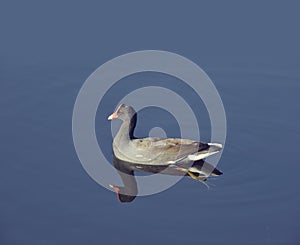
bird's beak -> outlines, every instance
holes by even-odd
[[[118,118],[118,116],[117,111],[115,112],[108,117],[108,120],[112,120]]]
[[[123,104],[120,104],[113,114],[111,114],[108,118],[108,120],[112,120],[118,118],[118,112],[122,105]]]
[[[110,189],[111,188],[118,194],[120,190],[119,188],[111,184],[109,184]]]

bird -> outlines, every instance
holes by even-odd
[[[120,202],[130,202],[134,200],[137,194],[137,188],[134,176],[134,171],[138,171],[174,175],[186,175],[205,184],[206,179],[211,176],[218,176],[223,173],[210,164],[203,160],[209,156],[217,153],[222,150],[222,144],[218,143],[206,143],[188,139],[174,138],[160,138],[156,137],[138,138],[134,136],[134,131],[137,121],[137,114],[131,105],[120,104],[117,108],[108,118],[108,120],[118,119],[122,120],[122,124],[113,140],[112,146],[114,155],[114,165],[121,177],[125,187],[109,185],[116,193]]]

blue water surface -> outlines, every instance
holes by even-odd
[[[176,3],[172,1],[131,2],[117,3],[58,1],[45,2],[35,1],[3,1],[0,10],[1,41],[0,46],[0,138],[1,142],[0,187],[0,245],[31,244],[238,244],[300,244],[300,214],[299,177],[300,167],[298,158],[300,128],[299,118],[300,64],[299,3],[282,1],[250,2],[227,1],[216,3],[209,3],[200,1]],[[85,80],[96,68],[110,59],[125,53],[145,49],[157,49],[178,53],[193,61],[206,71],[215,84],[223,101],[227,119],[227,142],[218,166],[225,174],[210,181],[214,186],[208,190],[202,185],[193,180],[185,178],[168,190],[152,196],[140,197],[130,204],[119,204],[115,194],[105,189],[92,180],[84,170],[75,152],[72,137],[72,113],[77,94]],[[96,122],[108,116],[115,108],[98,109]],[[203,138],[209,139],[207,112],[203,111]],[[152,77],[147,73],[131,78],[133,84],[143,79],[150,82]],[[137,133],[141,135],[146,133],[141,123],[148,120],[145,112],[138,124]],[[101,142],[101,124],[96,124],[97,138]],[[111,143],[108,139],[104,147],[109,156]],[[120,89],[113,92],[117,99],[124,91]],[[174,126],[174,131],[165,129],[168,134],[178,134]],[[190,99],[193,107],[197,106],[197,100]]]

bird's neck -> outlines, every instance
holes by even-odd
[[[133,135],[135,126],[136,124],[136,117],[135,115],[130,119],[132,120],[127,120],[123,121],[123,122],[116,136],[115,137],[114,142],[119,142],[120,144],[129,143],[134,137]]]

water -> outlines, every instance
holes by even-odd
[[[182,6],[174,4],[174,13],[164,22],[169,7],[164,4],[155,19],[136,5],[133,10],[127,6],[123,6],[126,14],[112,6],[106,6],[109,11],[98,6],[94,8],[75,6],[75,11],[66,16],[69,9],[68,4],[43,6],[30,3],[19,7],[30,12],[28,20],[20,9],[17,15],[3,13],[2,17],[10,21],[10,28],[5,28],[1,48],[0,70],[1,140],[0,191],[0,244],[115,244],[128,241],[132,244],[172,243],[205,244],[299,244],[299,174],[298,153],[300,129],[299,124],[299,36],[295,31],[300,18],[296,14],[297,7],[274,2],[272,8],[266,4],[243,7],[232,3],[222,7],[230,12],[220,11],[208,4],[204,7],[208,10],[198,13],[203,6],[186,6],[186,14],[182,15]],[[73,145],[71,127],[72,111],[77,94],[85,79],[100,65],[109,59],[123,53],[144,48],[164,49],[181,54],[194,61],[205,70],[214,82],[222,98],[226,112],[228,127],[226,145],[218,167],[224,174],[210,181],[216,186],[209,189],[193,180],[185,178],[167,191],[147,197],[138,197],[130,204],[120,204],[115,195],[95,183],[85,172],[78,159]],[[111,20],[108,29],[103,29],[105,34],[95,31],[108,26],[106,21],[113,12],[121,17]],[[98,109],[97,121],[115,109],[106,107],[102,116]],[[143,136],[146,132],[139,124],[137,133]],[[134,28],[118,36],[126,26]],[[176,125],[172,129],[166,134],[177,134]],[[101,129],[98,125],[96,137],[101,138]],[[107,137],[107,155],[111,139]],[[203,117],[203,130],[208,127]],[[7,4],[7,8],[11,11],[15,8]],[[204,139],[209,138],[209,133],[204,133]],[[144,74],[144,78],[150,80],[149,74]],[[173,120],[167,114],[165,120]],[[55,20],[52,11],[57,11]],[[155,9],[148,5],[148,11]],[[181,21],[177,16],[185,16]],[[142,20],[138,24],[135,17]],[[157,29],[151,30],[154,25]]]

